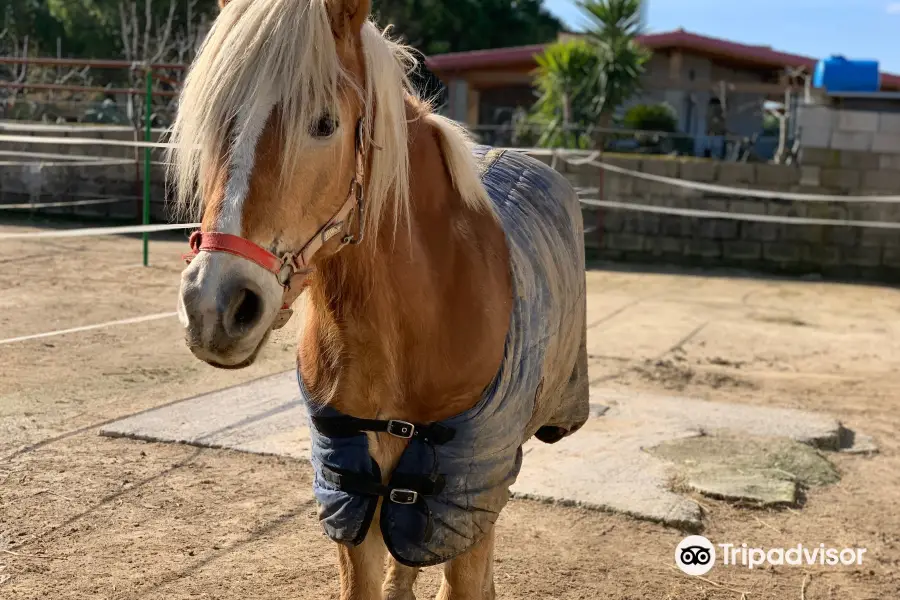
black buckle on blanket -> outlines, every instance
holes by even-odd
[[[408,422],[397,420],[389,420],[387,426],[387,433],[396,437],[403,439],[412,439],[415,433],[416,428],[414,424]]]
[[[363,419],[349,416],[329,417],[321,417],[313,416],[312,421],[315,428],[326,437],[337,438],[351,437],[367,431],[376,432],[383,432],[402,439],[419,439],[425,442],[441,445],[450,442],[455,436],[455,430],[437,423],[425,425],[399,420],[385,420]]]
[[[445,478],[440,475],[432,477],[418,476],[395,473],[391,479],[391,485],[384,485],[365,474],[335,469],[323,464],[321,472],[323,479],[341,490],[353,494],[369,496],[380,496],[396,504],[407,505],[414,505],[423,497],[438,495],[443,489],[445,484]]]
[[[394,503],[404,505],[411,505],[416,503],[418,499],[418,492],[406,489],[394,489],[390,491],[389,500]]]

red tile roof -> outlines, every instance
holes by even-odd
[[[812,70],[817,64],[817,59],[806,56],[787,53],[775,50],[768,46],[748,45],[717,38],[699,35],[681,29],[673,31],[644,35],[637,38],[640,44],[652,50],[660,50],[668,48],[677,48],[735,59],[763,67],[778,69],[786,66],[797,67],[804,66]],[[534,63],[534,56],[543,52],[546,44],[434,55],[426,59],[426,65],[433,71],[445,71],[521,66],[527,66]],[[884,87],[900,90],[900,75],[882,73],[881,80]]]
[[[534,45],[442,54],[427,57],[425,61],[427,67],[432,70],[445,71],[464,69],[472,69],[482,67],[499,67],[523,64],[534,63],[534,56],[542,53],[547,45],[543,44]]]

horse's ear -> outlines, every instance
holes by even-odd
[[[371,11],[371,0],[325,0],[328,10],[331,23],[332,29],[336,38],[340,39],[349,34],[358,33],[362,28]]]

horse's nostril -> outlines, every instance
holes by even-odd
[[[220,297],[222,316],[221,322],[226,336],[232,339],[238,339],[247,334],[262,318],[264,310],[262,296],[244,283],[235,283],[231,292],[223,293]]]
[[[258,294],[250,290],[245,288],[238,293],[234,306],[232,320],[235,327],[242,330],[248,329],[255,325],[261,316],[262,310],[262,301]]]

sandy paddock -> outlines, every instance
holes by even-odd
[[[868,548],[861,567],[773,567],[758,569],[715,567],[704,580],[685,576],[673,567],[673,550],[686,533],[628,517],[513,500],[499,520],[496,578],[500,598],[646,599],[764,599],[900,599],[900,398],[900,291],[884,287],[681,273],[643,273],[607,269],[588,272],[591,376],[598,385],[735,402],[822,410],[878,440],[882,452],[874,456],[831,456],[844,477],[839,485],[811,492],[802,510],[753,510],[701,497],[710,540],[767,548],[803,545]],[[103,423],[178,399],[290,369],[294,359],[292,326],[274,338],[255,366],[239,372],[220,372],[195,361],[184,347],[176,319],[167,319],[4,345],[0,353],[0,599],[315,599],[337,597],[335,551],[317,524],[307,464],[231,452],[103,438],[96,433]],[[133,237],[0,241],[0,339],[173,311],[184,244],[170,235],[151,243],[151,268],[140,267],[140,241]],[[436,592],[440,572],[431,568],[422,575],[416,591],[423,599]],[[0,232],[28,229],[3,225]]]

